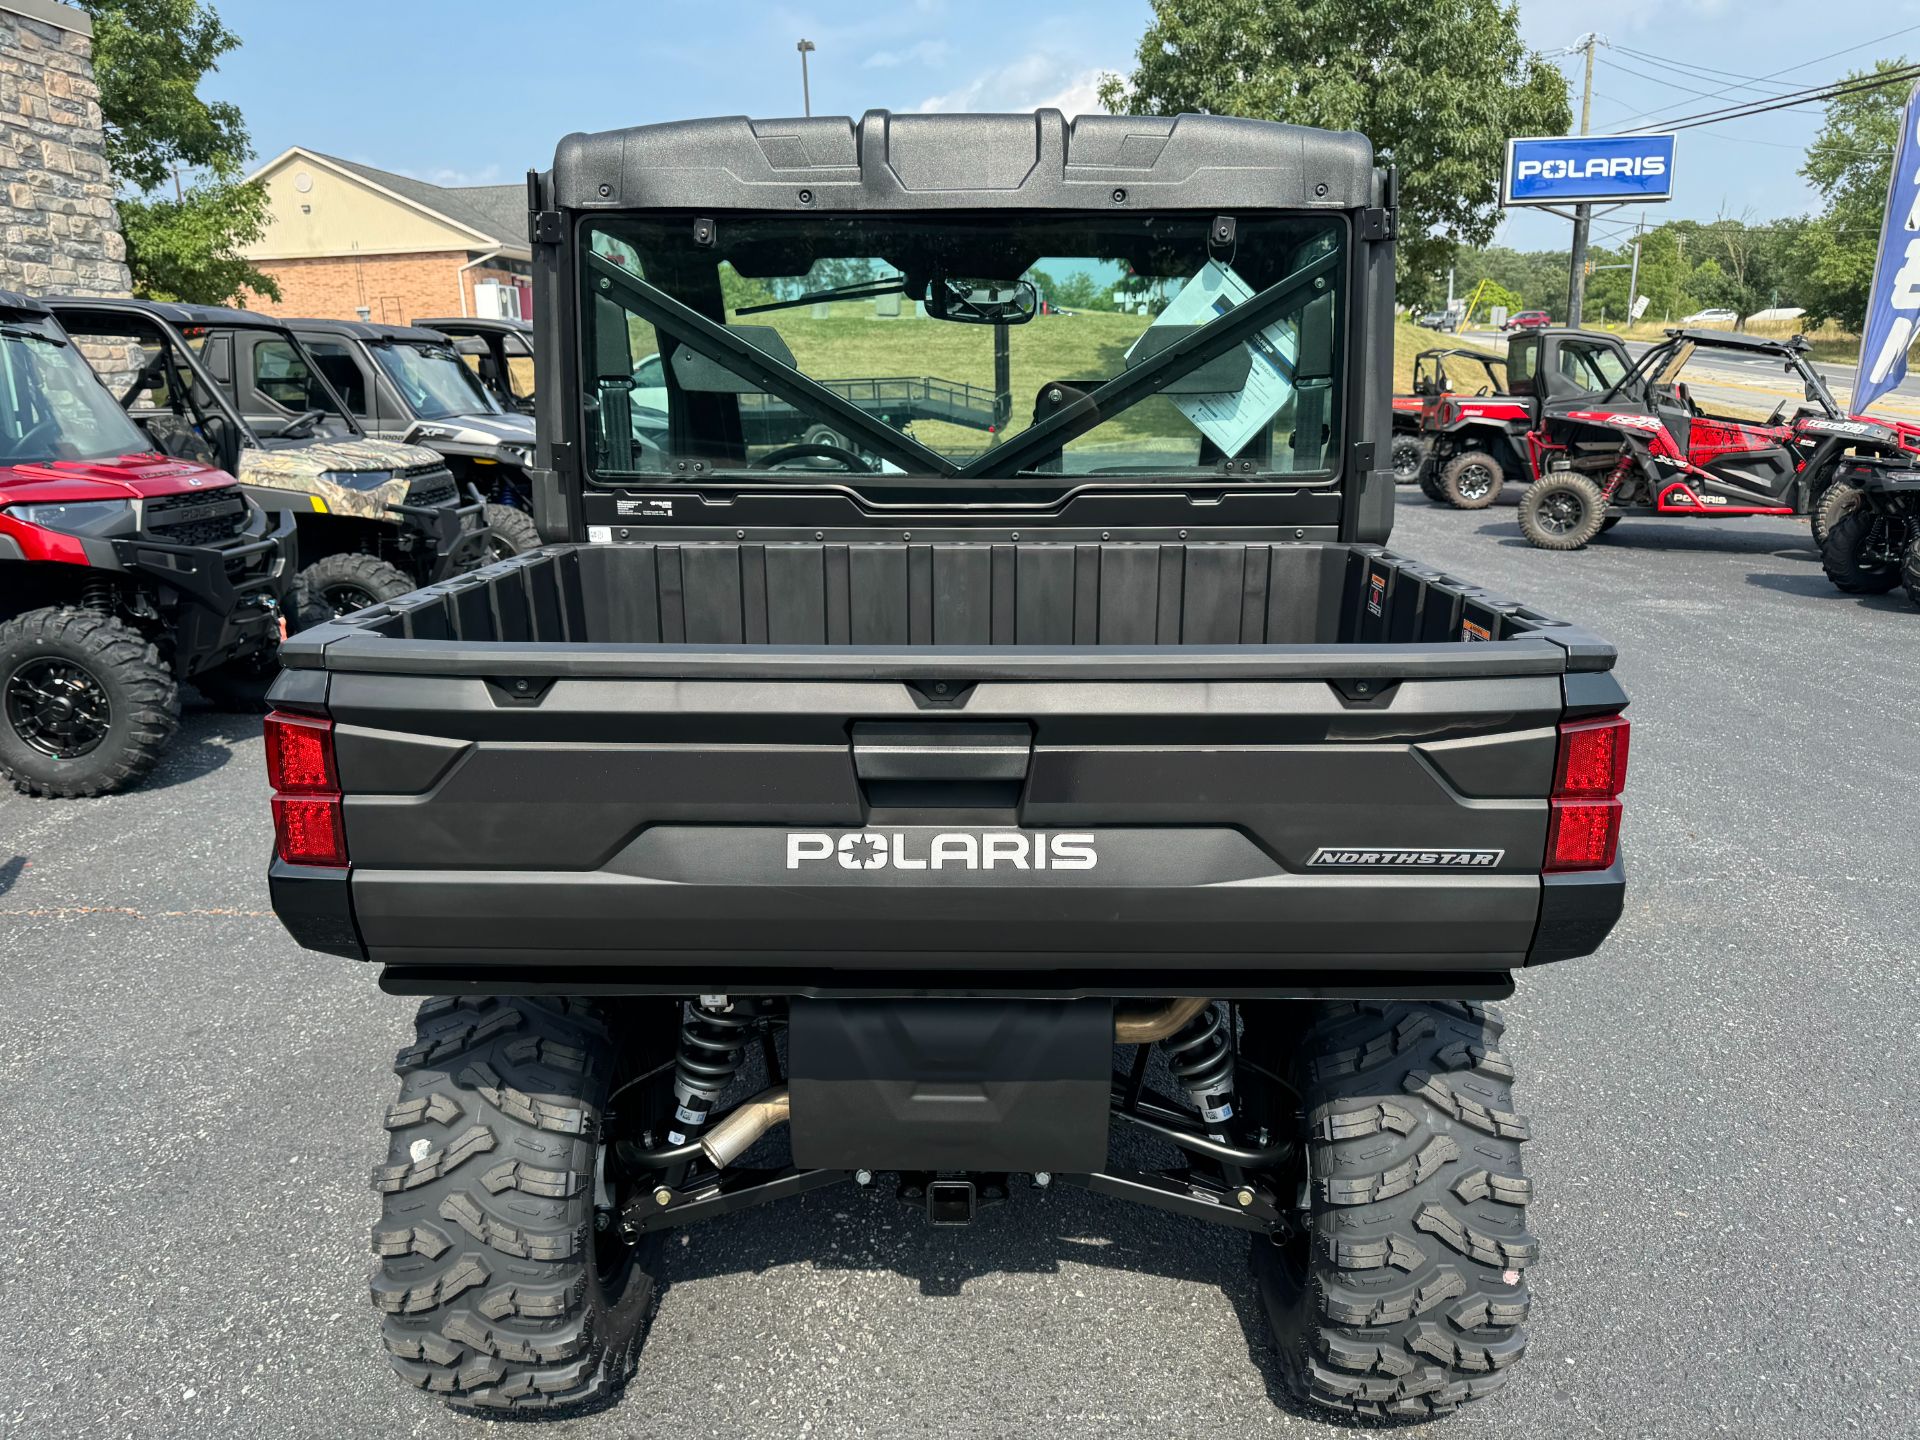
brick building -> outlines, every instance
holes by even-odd
[[[58,292],[110,295],[128,294],[130,279],[104,153],[102,121],[92,63],[92,22],[83,12],[50,0],[0,0],[0,287],[35,294]]]
[[[264,236],[244,252],[259,269],[275,278],[283,294],[279,302],[251,295],[247,303],[268,313],[400,323],[422,316],[458,314],[531,318],[530,258],[524,185],[443,187],[295,146],[266,164],[252,177],[266,183],[270,217]]]

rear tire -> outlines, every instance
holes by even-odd
[[[1586,547],[1599,533],[1607,517],[1601,491],[1590,479],[1570,473],[1557,473],[1532,483],[1524,493],[1519,506],[1519,524],[1528,542],[1538,548],[1556,551],[1574,551]]]
[[[293,628],[306,629],[360,609],[405,595],[418,588],[414,580],[396,566],[368,554],[338,553],[321,559],[300,570],[290,608],[297,623]]]
[[[1473,449],[1464,451],[1452,459],[1440,473],[1439,486],[1447,503],[1461,510],[1478,510],[1490,507],[1499,497],[1506,481],[1503,469],[1488,451]]]
[[[370,1286],[393,1368],[409,1385],[440,1395],[456,1410],[497,1415],[575,1411],[608,1403],[631,1374],[651,1310],[659,1235],[625,1249],[617,1225],[596,1226],[596,1177],[608,1098],[632,1072],[602,1013],[576,999],[464,997],[427,1000],[418,1011],[415,1044],[401,1051],[395,1064],[402,1090],[386,1121],[391,1137],[386,1164],[373,1171],[383,1210],[372,1237],[379,1261]]]
[[[1849,481],[1836,481],[1826,487],[1810,516],[1811,533],[1816,547],[1824,548],[1828,535],[1840,519],[1860,508],[1863,503],[1864,490],[1862,486]]]
[[[1902,584],[1909,529],[1902,521],[1857,507],[1840,515],[1827,532],[1821,547],[1822,566],[1830,582],[1845,594],[1884,594]]]
[[[484,507],[484,521],[488,533],[485,543],[486,558],[489,563],[540,548],[543,543],[532,518],[527,512],[508,505],[489,503]]]
[[[1920,607],[1920,526],[1916,526],[1907,548],[1902,567],[1903,582],[1909,599],[1916,607]]]
[[[1448,504],[1447,497],[1439,482],[1438,467],[1430,453],[1426,462],[1417,474],[1416,481],[1423,494],[1430,500],[1437,504]]]
[[[31,610],[0,625],[0,772],[17,790],[30,795],[65,798],[98,796],[129,787],[150,772],[179,725],[178,684],[153,643],[119,618],[69,606]]]
[[[1524,1221],[1531,1190],[1518,1154],[1528,1126],[1511,1108],[1512,1069],[1496,1047],[1503,1025],[1479,1004],[1402,1002],[1318,1004],[1294,1054],[1294,1084],[1302,1098],[1310,1176],[1308,1234],[1287,1244],[1254,1241],[1254,1270],[1275,1336],[1283,1383],[1296,1399],[1352,1418],[1427,1420],[1500,1388],[1525,1348],[1529,1296],[1523,1273],[1539,1250]]]
[[[1402,433],[1394,436],[1391,445],[1391,461],[1397,485],[1410,485],[1418,480],[1427,456],[1427,444],[1415,435]]]

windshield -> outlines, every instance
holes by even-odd
[[[1018,216],[723,217],[704,241],[685,218],[639,218],[604,222],[587,241],[583,404],[598,477],[686,475],[691,461],[732,476],[777,481],[803,471],[928,475],[965,480],[1054,475],[1221,476],[1231,458],[1235,480],[1270,474],[1326,477],[1337,458],[1343,393],[1337,360],[1343,291],[1344,224],[1325,217],[1237,217],[1225,245],[1212,234],[1212,215]],[[1201,330],[1246,305],[1235,333]],[[1125,379],[1119,390],[1088,400],[1102,385]]]
[[[381,368],[400,393],[410,410],[421,419],[442,419],[460,415],[499,413],[501,408],[482,387],[451,346],[431,343],[394,342],[373,344],[369,347]]]
[[[153,445],[127,417],[74,346],[31,328],[0,324],[0,463],[8,465],[59,460],[99,460],[152,451]]]

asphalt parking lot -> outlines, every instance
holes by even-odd
[[[1507,1009],[1538,1190],[1533,1350],[1502,1395],[1446,1424],[1450,1437],[1912,1434],[1919,1414],[1920,1148],[1912,1140],[1912,1098],[1919,1086],[1920,616],[1902,596],[1849,600],[1827,586],[1802,522],[1626,522],[1585,553],[1556,556],[1523,545],[1509,506],[1474,515],[1441,510],[1404,491],[1394,547],[1600,631],[1618,645],[1635,728],[1625,836],[1632,876],[1626,917],[1601,956],[1526,975]],[[156,776],[138,792],[94,802],[0,799],[0,1074],[8,1121],[0,1143],[0,1433],[28,1436],[434,1436],[476,1431],[389,1377],[364,1291],[380,1120],[412,1006],[379,994],[370,969],[296,950],[270,914],[262,872],[269,838],[257,721],[196,710]],[[641,1435],[1338,1435],[1341,1428],[1275,1408],[1273,1366],[1238,1236],[1071,1192],[991,1209],[971,1231],[931,1230],[889,1198],[846,1190],[702,1227],[670,1242],[660,1311],[627,1399],[610,1413],[550,1428],[564,1439]]]

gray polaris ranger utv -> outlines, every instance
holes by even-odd
[[[1393,508],[1389,396],[1396,191],[1364,138],[1227,118],[1083,118],[1036,114],[697,121],[570,138],[529,186],[541,370],[534,508],[547,546],[295,636],[266,730],[276,823],[273,901],[307,947],[374,963],[388,992],[424,996],[388,1125],[373,1297],[399,1375],[464,1410],[557,1412],[607,1401],[634,1369],[667,1232],[842,1183],[896,1196],[939,1225],[994,1224],[988,1201],[1031,1204],[1068,1186],[1246,1232],[1282,1371],[1298,1397],[1349,1416],[1431,1416],[1498,1388],[1523,1349],[1533,1259],[1513,1076],[1489,1009],[1524,967],[1591,954],[1622,909],[1619,827],[1628,733],[1610,647],[1587,632],[1384,549]],[[823,381],[887,372],[882,353],[1006,396],[1007,426],[889,425]],[[1074,270],[1113,280],[1131,308],[1045,315],[1035,278]],[[742,402],[771,396],[849,442],[750,444]],[[664,356],[665,424],[642,442],[630,416],[636,357]]]

